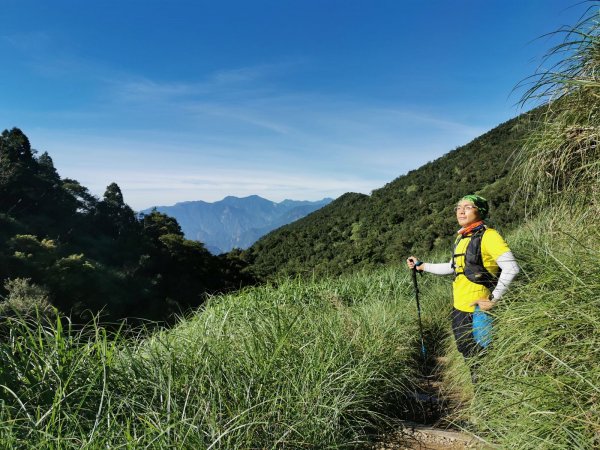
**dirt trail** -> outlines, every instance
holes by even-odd
[[[458,450],[469,449],[489,449],[490,447],[475,437],[459,430],[452,426],[450,416],[460,402],[459,399],[441,395],[441,373],[446,362],[446,358],[438,357],[435,362],[423,371],[427,373],[422,378],[412,396],[413,406],[406,420],[402,420],[397,430],[379,437],[377,441],[371,448],[372,450],[405,449],[437,450],[442,449]]]
[[[432,426],[425,425],[412,422],[406,422],[402,424],[402,429],[396,432],[381,437],[381,440],[372,447],[373,450],[386,450],[390,449],[399,450],[411,450],[415,449],[426,450],[433,450],[448,449],[452,450],[475,449],[484,449],[485,447],[478,439],[467,434],[458,431],[446,430]]]

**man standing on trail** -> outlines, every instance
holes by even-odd
[[[519,267],[509,247],[497,231],[487,226],[484,221],[487,217],[489,208],[487,200],[477,195],[463,196],[455,207],[457,221],[460,227],[454,246],[452,258],[449,263],[423,263],[413,256],[407,259],[408,268],[439,275],[449,275],[454,274],[453,291],[454,308],[452,312],[452,327],[458,350],[466,358],[476,355],[488,345],[489,337],[485,331],[473,326],[481,318],[489,323],[489,317],[483,311],[488,311],[495,306],[519,271]]]

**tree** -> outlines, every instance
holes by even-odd
[[[10,130],[4,130],[0,138],[0,211],[5,212],[27,208],[32,199],[31,198],[30,187],[34,171],[36,165],[28,138],[17,127]]]
[[[180,226],[175,218],[159,212],[154,208],[150,214],[142,215],[142,224],[144,233],[154,241],[158,242],[159,238],[164,235],[169,234],[177,235],[183,237],[184,235]]]
[[[69,193],[74,203],[74,207],[77,212],[85,214],[92,214],[97,207],[98,203],[98,199],[90,193],[88,189],[82,185],[76,180],[68,178],[64,178],[62,181],[62,188]]]
[[[54,166],[53,160],[46,151],[39,156],[37,160],[38,172],[39,175],[48,182],[56,184],[58,188],[60,181],[60,177]]]
[[[9,161],[13,163],[20,163],[31,166],[34,161],[33,154],[29,140],[25,134],[19,128],[14,128],[10,130],[4,130],[0,138],[0,159]]]
[[[125,237],[133,231],[138,224],[133,211],[124,201],[123,195],[119,186],[113,182],[107,187],[102,200],[98,205],[97,212],[98,225],[102,228],[105,233],[114,239],[121,237]]]

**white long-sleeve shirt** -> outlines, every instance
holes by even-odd
[[[505,292],[515,276],[519,273],[520,269],[512,252],[508,251],[497,258],[496,262],[501,270],[497,285],[492,293],[494,300],[500,299]],[[450,275],[454,273],[451,262],[445,263],[423,263],[423,271],[437,275]]]

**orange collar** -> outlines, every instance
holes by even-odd
[[[479,227],[483,226],[484,225],[484,221],[479,221],[458,230],[457,234],[461,234],[463,237],[466,236],[474,231]]]

